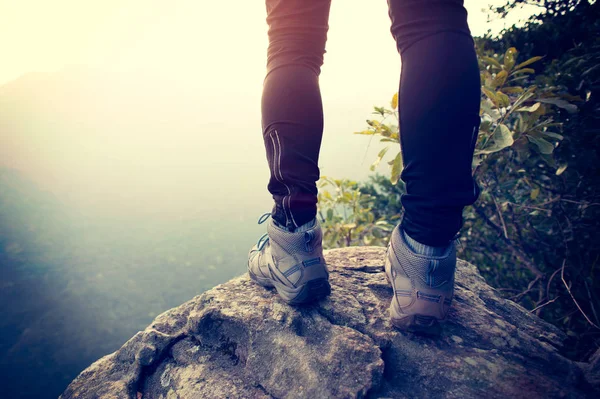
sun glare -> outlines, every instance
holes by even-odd
[[[62,0],[51,2],[23,0],[0,2],[0,48],[4,57],[0,72],[0,99],[19,98],[22,103],[5,103],[3,111],[9,116],[0,127],[0,157],[3,163],[27,172],[45,187],[92,201],[102,201],[114,195],[118,198],[155,198],[166,195],[171,204],[181,207],[186,199],[193,207],[204,194],[201,188],[217,183],[223,178],[249,181],[243,174],[268,176],[260,134],[260,99],[268,42],[265,3],[247,1],[221,2],[129,0],[88,1]],[[386,2],[332,1],[327,50],[321,80],[326,120],[321,156],[323,175],[345,175],[350,169],[359,179],[369,171],[355,160],[365,158],[365,144],[359,140],[345,140],[351,132],[359,130],[373,105],[386,101],[397,88],[400,61],[390,34]],[[480,35],[506,21],[488,23],[480,0],[466,0],[472,31]],[[338,140],[347,142],[343,159],[338,150]],[[196,191],[190,191],[190,181],[200,182]],[[220,176],[208,172],[219,167]]]

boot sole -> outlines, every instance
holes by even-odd
[[[280,297],[287,303],[291,305],[296,305],[309,303],[317,301],[326,297],[331,294],[331,289],[329,281],[325,279],[317,279],[309,281],[296,289],[291,289],[275,282],[275,287]]]
[[[304,284],[296,288],[290,288],[268,278],[262,278],[255,275],[249,271],[250,278],[260,285],[268,288],[275,287],[280,297],[287,303],[291,305],[296,305],[310,303],[321,299],[331,294],[331,287],[329,281],[323,278],[311,280]]]
[[[434,317],[415,314],[400,318],[391,317],[391,321],[393,326],[401,330],[421,335],[424,335],[432,337],[437,337],[441,334],[442,328],[440,322]]]
[[[441,334],[442,328],[440,321],[436,317],[417,314],[408,315],[404,317],[400,318],[393,317],[391,304],[389,309],[390,313],[390,319],[393,326],[401,330],[421,335],[424,335],[432,337],[437,337]],[[383,272],[388,283],[392,285],[387,273]]]
[[[273,288],[274,286],[271,279],[256,276],[255,274],[251,272],[249,268],[248,267],[248,272],[251,279],[255,282],[264,287],[269,288]]]

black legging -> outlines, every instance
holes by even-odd
[[[479,126],[480,80],[476,55],[462,0],[388,0],[392,34],[396,41],[402,64],[399,95],[400,131],[404,168],[401,177],[406,184],[407,194],[401,198],[405,213],[401,225],[411,237],[422,243],[435,246],[446,245],[462,227],[462,209],[476,200],[479,190],[472,178],[471,161]],[[262,100],[262,128],[271,175],[268,188],[274,198],[273,219],[287,228],[295,228],[313,219],[316,214],[317,193],[316,182],[319,177],[318,159],[323,129],[323,110],[318,79],[325,49],[331,0],[266,0],[269,41],[267,68]]]

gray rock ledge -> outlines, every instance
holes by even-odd
[[[487,285],[473,265],[459,260],[455,300],[441,338],[431,339],[397,331],[390,326],[387,310],[393,293],[383,274],[384,247],[352,247],[325,251],[331,274],[332,293],[329,298],[310,306],[292,307],[281,301],[274,290],[267,290],[255,284],[244,274],[158,316],[149,327],[135,335],[117,351],[98,360],[80,374],[68,387],[60,398],[132,398],[136,399],[209,398],[504,398],[598,397],[598,354],[590,364],[575,363],[560,355],[561,346],[566,337],[560,330],[536,317],[515,303],[501,298],[495,290]]]

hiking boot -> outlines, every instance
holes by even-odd
[[[280,297],[286,302],[293,305],[306,303],[318,300],[330,294],[329,275],[323,254],[322,243],[322,232],[319,222],[315,219],[315,225],[304,232],[290,232],[278,226],[271,217],[267,227],[267,233],[263,235],[249,253],[248,270],[251,279],[264,287],[275,287]],[[270,213],[265,213],[259,220],[259,225],[269,218]]]
[[[456,265],[456,249],[453,241],[441,256],[426,256],[415,253],[409,247],[401,227],[397,226],[393,232],[387,250],[385,260],[385,272],[387,280],[391,283],[394,293],[389,310],[392,324],[402,330],[429,335],[438,335],[441,331],[440,323],[446,319],[453,298],[454,288],[454,277]]]

